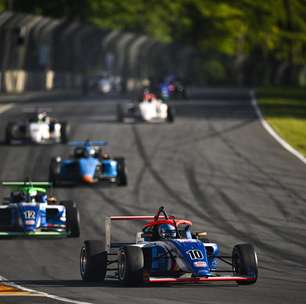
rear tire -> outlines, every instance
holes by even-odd
[[[10,145],[12,141],[12,131],[14,124],[15,123],[8,123],[7,127],[6,125],[5,134],[5,143],[8,145]]]
[[[52,183],[54,187],[59,185],[59,183],[61,167],[60,163],[61,163],[57,158],[53,157],[51,160],[49,168],[49,181]]]
[[[256,282],[258,275],[258,265],[257,256],[255,250],[253,246],[249,244],[239,244],[234,246],[232,253],[232,259],[233,271],[234,275],[243,276],[253,278],[252,280],[240,281],[236,281],[240,285],[248,285],[253,284]]]
[[[127,246],[120,249],[118,259],[118,277],[120,282],[126,285],[138,285],[143,284],[144,280],[144,256],[142,248],[134,246]]]
[[[64,122],[61,122],[61,128],[60,132],[61,136],[61,143],[65,143],[64,144],[68,142],[69,140],[70,127],[68,123]]]
[[[123,108],[121,104],[117,104],[116,108],[117,114],[117,121],[120,122],[124,122],[124,112]]]
[[[173,123],[175,119],[174,109],[169,105],[168,104],[167,113],[167,120],[169,123]]]
[[[127,177],[127,171],[125,163],[125,159],[122,157],[118,157],[114,159],[117,161],[117,184],[120,186],[127,186],[128,182]]]
[[[80,258],[80,273],[83,281],[90,282],[99,282],[104,281],[106,275],[107,267],[107,254],[104,250],[104,245],[102,241],[91,240],[87,240],[81,249]]]
[[[64,205],[66,209],[66,229],[69,235],[68,236],[68,237],[75,238],[80,236],[80,218],[78,209],[75,203],[71,201],[64,201],[63,200],[62,205]]]

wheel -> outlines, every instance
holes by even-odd
[[[117,104],[117,109],[116,107],[117,115],[117,121],[120,122],[124,122],[124,112],[123,108],[121,104]]]
[[[253,246],[249,244],[239,244],[235,246],[234,247],[232,253],[232,259],[233,271],[234,275],[243,276],[245,276],[253,278],[252,280],[242,281],[237,281],[238,284],[243,285],[248,285],[253,284],[256,282],[258,275],[258,265],[257,256],[255,250]]]
[[[144,257],[143,253],[142,248],[134,246],[127,246],[120,249],[118,259],[118,275],[119,281],[126,285],[138,285],[143,283],[144,279]]]
[[[61,161],[59,160],[55,157],[56,158],[52,158],[50,163],[49,170],[49,181],[55,186],[59,185],[59,180],[61,169]]]
[[[80,258],[80,273],[83,281],[92,282],[99,282],[104,281],[106,275],[107,267],[107,254],[104,250],[104,245],[102,241],[91,240],[87,240],[81,249]]]
[[[79,237],[80,235],[80,221],[79,212],[77,207],[75,203],[71,201],[64,201],[60,203],[65,206],[66,210],[66,231],[67,231],[69,235],[67,236],[74,238]]]
[[[173,123],[175,118],[175,116],[173,108],[169,105],[168,104],[167,113],[167,120],[169,123]]]
[[[114,159],[117,161],[117,184],[120,186],[126,186],[128,183],[127,176],[127,172],[125,163],[125,159],[122,157],[118,157]]]
[[[14,126],[14,123],[8,123],[7,127],[6,125],[5,136],[5,143],[9,145],[11,144],[12,140],[12,130]]]
[[[70,127],[68,123],[64,122],[59,123],[61,124],[60,135],[61,133],[61,143],[67,143],[69,139]]]

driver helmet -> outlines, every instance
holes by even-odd
[[[95,149],[92,147],[87,147],[84,152],[84,156],[87,157],[94,157],[96,153]]]
[[[174,226],[169,224],[161,224],[158,229],[158,233],[160,238],[163,239],[173,239],[177,238],[177,234],[176,230]]]
[[[36,199],[37,191],[33,189],[34,190],[30,189],[30,190],[27,194],[26,192],[25,198],[26,202],[36,202]]]
[[[38,120],[41,121],[45,122],[47,120],[48,116],[46,112],[42,112],[38,113]]]

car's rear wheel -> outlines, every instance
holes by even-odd
[[[142,248],[134,246],[127,246],[120,249],[118,256],[118,275],[119,281],[126,285],[138,285],[144,283],[144,257],[143,253]]]
[[[102,241],[90,240],[86,241],[81,249],[80,258],[80,273],[83,281],[92,282],[99,282],[104,281],[106,275],[107,267],[107,254],[104,250],[104,245]]]
[[[62,205],[64,205],[66,209],[66,229],[68,233],[68,236],[73,238],[81,236],[80,235],[80,218],[78,209],[75,203],[71,201],[64,201],[63,200]]]
[[[168,104],[167,113],[167,120],[169,123],[173,123],[175,119],[174,109],[169,105]]]
[[[117,114],[117,121],[120,122],[124,122],[124,113],[123,106],[121,104],[117,104],[116,108]]]
[[[248,285],[253,284],[256,282],[258,275],[258,265],[257,256],[254,247],[250,244],[239,244],[234,246],[232,253],[232,259],[233,271],[234,275],[243,276],[251,279],[237,282],[240,285]]]
[[[14,125],[14,123],[8,123],[7,127],[6,125],[5,134],[5,143],[9,145],[11,144],[12,140],[12,133]]]
[[[61,122],[61,127],[60,131],[61,137],[61,143],[67,143],[69,139],[70,128],[69,124],[65,122]]]
[[[60,176],[61,166],[61,161],[54,157],[55,158],[52,158],[50,163],[49,170],[49,181],[55,186],[59,185]]]
[[[117,184],[120,186],[126,186],[128,183],[127,175],[127,171],[125,163],[125,159],[122,157],[118,157],[114,159],[117,161]]]

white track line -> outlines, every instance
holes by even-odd
[[[55,300],[56,300],[67,303],[78,304],[94,304],[92,303],[79,301],[66,298],[57,296],[55,295],[49,294],[45,292],[38,291],[24,287],[15,283],[11,282],[8,281],[5,277],[1,276],[0,277],[0,281],[1,283],[18,289],[32,293],[33,293],[33,296],[39,296],[49,298]]]
[[[14,105],[15,104],[6,104],[1,106],[0,107],[0,114],[1,114],[11,109]]]
[[[303,155],[290,145],[276,133],[273,129],[267,122],[264,118],[261,111],[259,107],[256,99],[254,90],[251,90],[250,93],[251,98],[251,102],[255,110],[256,114],[257,114],[262,125],[266,130],[282,147],[288,151],[300,160],[305,164],[306,164],[306,159]]]

